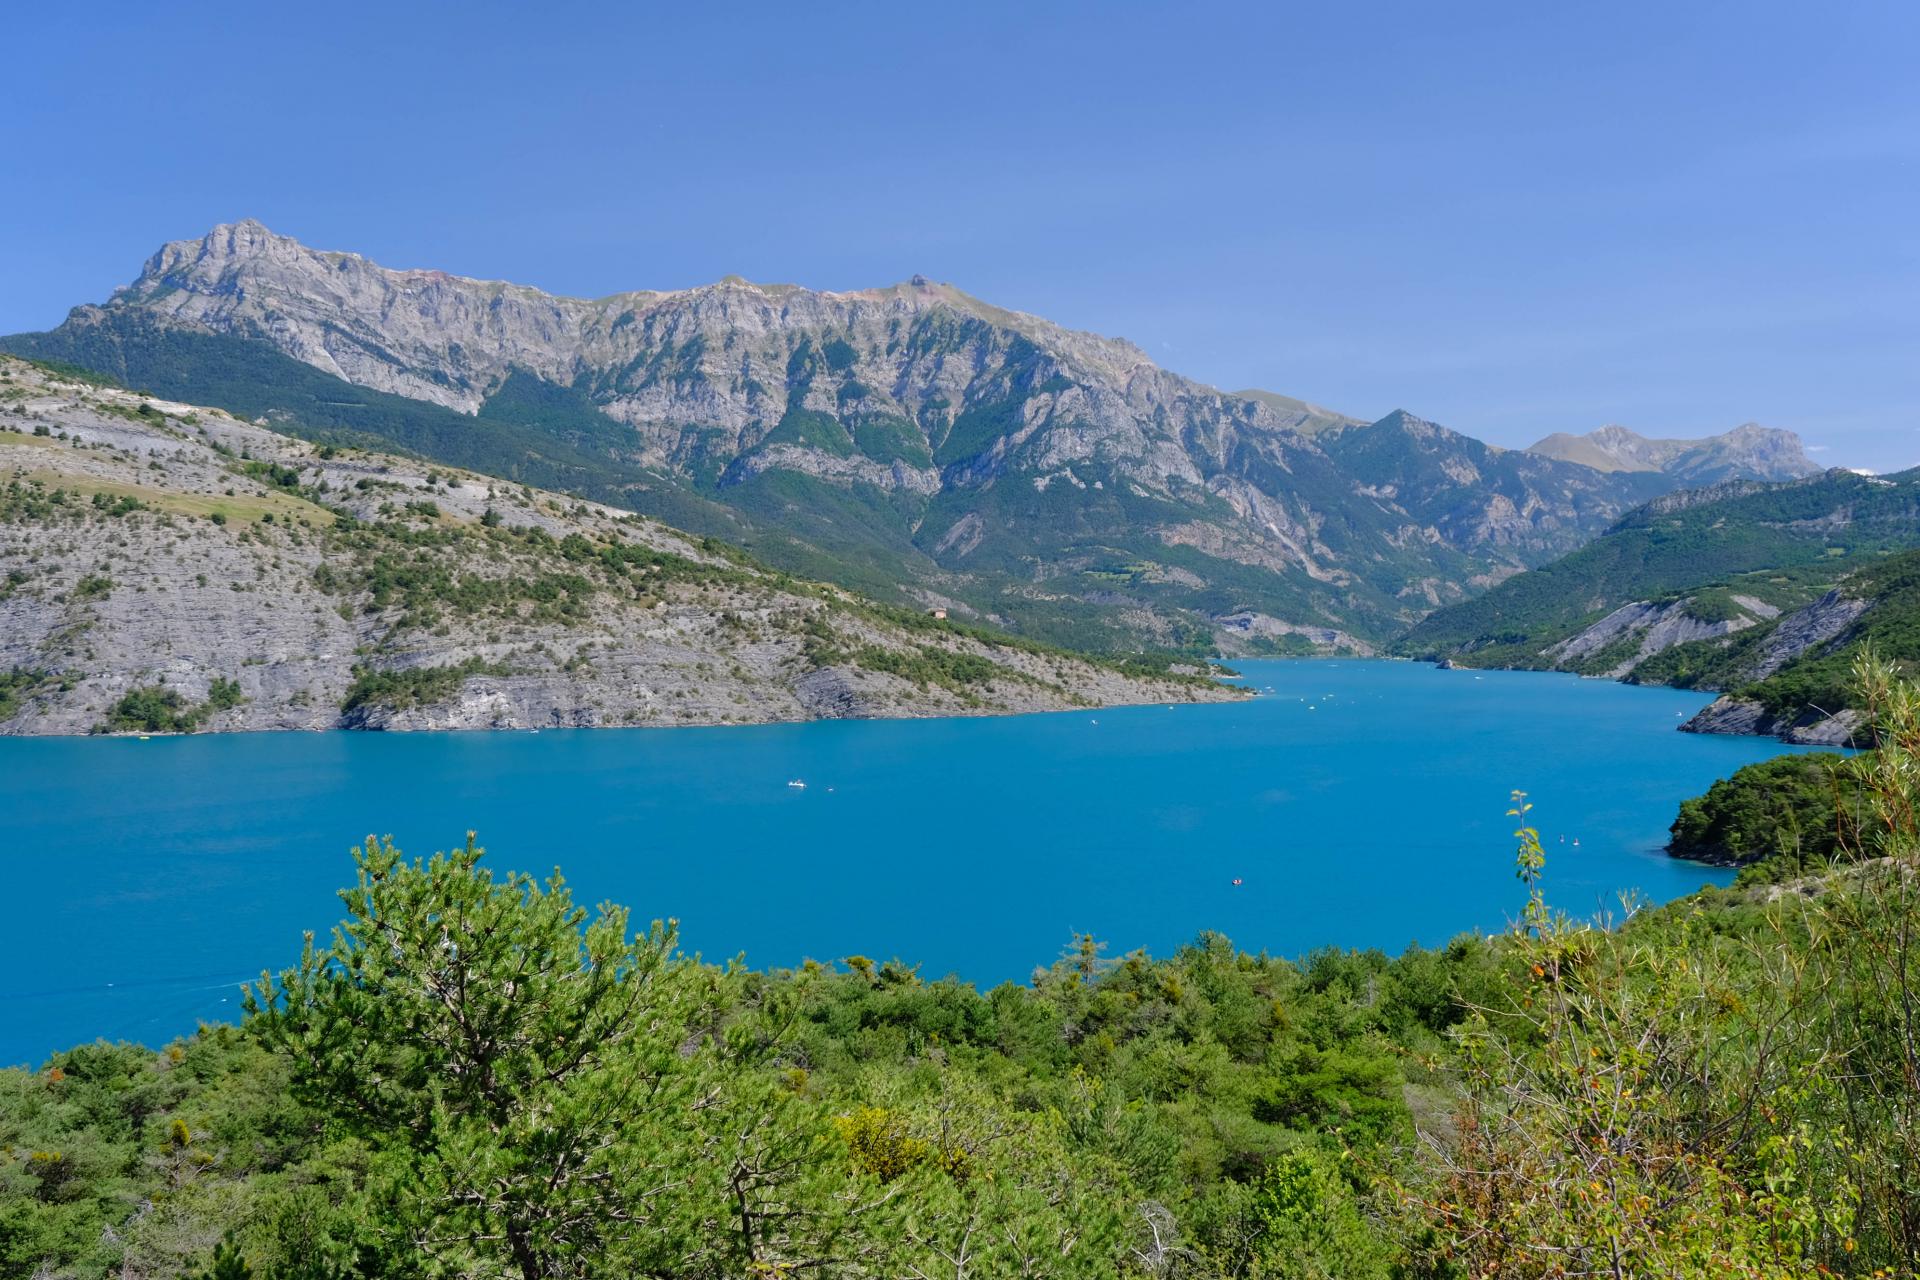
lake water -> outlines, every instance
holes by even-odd
[[[0,739],[0,854],[10,906],[0,940],[0,1063],[39,1062],[51,1050],[100,1036],[160,1044],[206,1020],[238,1016],[237,984],[297,958],[302,929],[325,933],[340,913],[334,890],[352,879],[348,848],[367,832],[390,833],[408,854],[428,854],[477,829],[495,867],[564,871],[579,899],[628,903],[637,917],[678,916],[688,948],[769,967],[864,953],[992,985],[1054,960],[1075,930],[1161,954],[1211,928],[1245,946],[1294,956],[1322,943],[1400,949],[1506,923],[1522,902],[1512,866],[1508,791],[1527,788],[1547,846],[1549,900],[1576,913],[1611,907],[1626,888],[1663,900],[1729,877],[1659,852],[1678,803],[1741,765],[1782,752],[1776,741],[1676,733],[1703,696],[1550,674],[1470,672],[1375,660],[1240,663],[1250,685],[1275,690],[1245,704],[1138,708],[1006,718],[832,722],[748,728],[510,733],[217,735],[138,739]]]

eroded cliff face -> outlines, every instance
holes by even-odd
[[[1141,678],[1061,653],[999,642],[760,569],[724,548],[622,511],[464,471],[362,450],[317,447],[211,410],[73,381],[0,357],[0,733],[64,733],[170,727],[210,730],[357,728],[392,729],[709,724],[851,716],[972,714],[1240,696],[1203,681]],[[128,695],[167,722],[141,724]]]
[[[883,289],[831,292],[731,279],[696,289],[575,299],[427,270],[392,271],[352,254],[315,251],[250,221],[165,246],[107,306],[78,308],[54,338],[109,348],[130,320],[246,341],[353,384],[566,440],[642,483],[628,495],[644,507],[663,482],[681,483],[807,548],[796,560],[852,578],[876,561],[895,579],[1013,625],[1092,613],[1150,643],[1171,643],[1198,624],[1219,644],[1244,644],[1249,633],[1224,619],[1253,612],[1285,625],[1269,634],[1380,640],[1425,611],[1576,546],[1665,482],[1497,449],[1407,414],[1370,426],[1273,393],[1223,393],[1159,367],[1134,345],[999,308],[922,277]]]
[[[1544,652],[1558,668],[1617,679],[1625,677],[1639,664],[1678,645],[1726,637],[1754,626],[1761,620],[1778,616],[1779,610],[1760,600],[1747,598],[1740,601],[1741,613],[1709,621],[1695,616],[1689,611],[1690,600],[1674,600],[1658,604],[1644,601],[1625,605],[1565,640],[1548,647]],[[1590,665],[1604,654],[1611,665],[1594,671]]]

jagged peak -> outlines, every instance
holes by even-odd
[[[218,224],[200,237],[167,242],[149,259],[137,281],[116,291],[116,301],[139,302],[158,290],[214,283],[257,268],[305,263],[337,269],[348,263],[358,270],[410,287],[422,282],[517,296],[529,301],[590,308],[612,315],[722,294],[747,293],[779,303],[805,297],[836,304],[905,302],[919,310],[946,308],[1043,343],[1074,346],[1081,360],[1091,359],[1116,376],[1144,366],[1158,367],[1142,349],[1125,339],[1071,329],[1035,315],[997,306],[949,284],[916,273],[900,283],[874,288],[834,290],[789,283],[764,283],[731,272],[714,282],[677,289],[624,291],[592,298],[554,293],[514,282],[462,276],[432,268],[391,268],[354,252],[314,249],[294,237],[277,233],[253,217]]]

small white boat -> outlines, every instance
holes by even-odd
[[[806,784],[803,780],[795,779],[789,781],[787,784],[788,787],[794,789],[805,789]]]

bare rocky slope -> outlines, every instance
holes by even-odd
[[[1066,329],[919,277],[887,288],[836,293],[728,279],[703,288],[576,299],[428,270],[389,270],[354,254],[317,251],[250,221],[164,246],[107,305],[79,307],[57,331],[4,340],[15,351],[73,362],[164,395],[212,403],[318,439],[394,441],[429,457],[591,497],[742,543],[779,567],[1073,644],[1236,652],[1366,650],[1426,612],[1581,545],[1631,506],[1675,485],[1662,471],[1608,470],[1492,447],[1405,413],[1371,424],[1270,392],[1225,393],[1160,368],[1132,343]]]
[[[1240,697],[1207,679],[1133,671],[962,627],[763,568],[721,543],[689,536],[629,512],[420,460],[302,441],[200,406],[164,402],[0,357],[0,733],[358,728],[386,729],[717,724],[832,717],[975,714]]]

